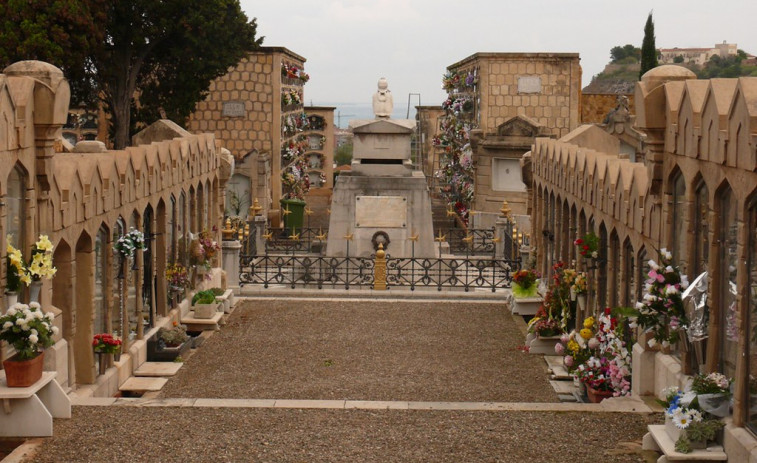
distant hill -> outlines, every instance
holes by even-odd
[[[612,47],[611,52],[611,62],[605,66],[604,70],[593,77],[591,83],[582,89],[584,93],[595,94],[628,94],[633,93],[635,84],[638,80],[640,68],[639,56],[641,50],[631,45]],[[735,56],[731,49],[731,55],[726,57],[716,56],[711,56],[707,62],[702,65],[684,61],[683,57],[676,59],[672,64],[680,65],[692,70],[699,79],[706,79],[722,77],[731,78],[743,76],[757,76],[757,58],[739,49]],[[734,49],[736,45],[731,45]],[[680,49],[684,51],[688,49]]]

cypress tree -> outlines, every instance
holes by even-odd
[[[657,52],[655,44],[654,25],[651,12],[650,12],[644,28],[644,36],[641,51],[641,65],[639,79],[648,71],[653,68],[658,66],[657,56]]]

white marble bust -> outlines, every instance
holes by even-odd
[[[389,118],[393,111],[393,98],[390,90],[388,90],[388,81],[383,77],[378,80],[378,90],[373,96],[373,111],[376,118]]]

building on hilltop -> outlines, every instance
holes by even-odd
[[[713,56],[718,56],[721,58],[726,58],[736,56],[738,51],[737,44],[730,44],[724,41],[720,44],[716,44],[711,48],[663,48],[659,49],[659,60],[660,64],[672,64],[677,62],[683,64],[695,64],[701,66],[705,65]]]
[[[607,133],[597,126],[581,127],[561,139],[538,138],[531,153],[533,178],[532,216],[539,271],[548,276],[554,263],[575,261],[578,269],[589,273],[589,305],[577,318],[594,314],[603,307],[632,306],[643,298],[649,259],[659,261],[659,250],[665,247],[690,282],[705,271],[708,275],[707,295],[708,315],[704,327],[706,346],[701,351],[681,343],[659,351],[643,340],[633,347],[633,393],[659,396],[667,386],[683,387],[690,373],[718,371],[734,379],[733,421],[725,428],[723,442],[729,461],[744,461],[757,457],[757,425],[755,383],[757,372],[757,298],[757,124],[757,78],[697,80],[693,72],[680,66],[662,65],[647,72],[635,88],[636,128],[646,135],[646,155],[636,162],[621,155]],[[573,242],[591,231],[599,237],[598,257],[591,262],[581,256]]]
[[[39,235],[47,235],[53,245],[52,265],[58,269],[52,280],[41,279],[40,303],[43,311],[55,313],[54,323],[60,330],[55,345],[45,350],[45,370],[57,372],[56,381],[65,389],[78,389],[82,395],[113,397],[121,385],[146,360],[146,339],[186,316],[190,302],[171,297],[165,269],[171,264],[191,265],[189,247],[196,235],[205,230],[209,237],[219,242],[225,187],[234,161],[217,143],[212,134],[192,135],[172,123],[159,122],[142,137],[144,144],[110,152],[101,141],[79,141],[71,153],[58,153],[55,149],[69,127],[69,87],[60,69],[43,62],[25,61],[9,65],[0,76],[0,222],[0,247],[14,246],[27,260]],[[96,333],[115,333],[123,339],[121,360],[104,362],[107,370],[99,371],[91,343]],[[115,243],[132,228],[145,234],[145,250],[136,250],[132,259],[120,259]],[[209,280],[197,283],[198,288],[221,286],[220,255],[210,262]],[[9,289],[8,266],[1,265],[0,278],[4,288]],[[20,301],[29,302],[29,290],[22,286],[18,294]],[[0,353],[5,360],[13,351],[5,345]]]
[[[330,167],[333,163],[333,108],[313,108],[312,118],[304,108],[304,86],[310,77],[304,71],[305,58],[283,47],[262,47],[250,53],[226,74],[212,81],[207,97],[197,105],[196,111],[190,116],[189,129],[193,132],[212,132],[230,150],[236,161],[236,170],[229,187],[226,215],[245,217],[253,200],[258,198],[263,212],[275,226],[280,222],[279,201],[285,197],[306,195],[309,187],[315,196],[327,195],[333,186]],[[322,160],[316,167],[316,157]]]

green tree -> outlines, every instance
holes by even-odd
[[[128,145],[133,112],[139,122],[146,124],[155,120],[161,107],[179,123],[184,124],[187,117],[207,92],[212,79],[224,74],[243,57],[262,43],[262,38],[256,39],[256,20],[248,20],[237,0],[133,0],[109,3],[106,40],[92,57],[105,104],[111,117],[114,148],[120,149]],[[139,105],[134,104],[135,91],[140,94]]]
[[[353,142],[349,141],[342,144],[337,147],[336,153],[334,157],[334,162],[338,165],[336,166],[348,165],[350,164],[353,156]]]
[[[641,67],[639,76],[639,80],[648,71],[653,68],[658,66],[657,55],[657,51],[655,43],[655,38],[654,25],[651,12],[650,12],[644,28],[644,36],[641,49]]]
[[[612,48],[610,52],[611,58],[611,63],[616,63],[620,61],[628,58],[632,58],[635,63],[639,61],[641,54],[641,49],[630,44],[627,44],[623,46],[616,46]]]
[[[77,104],[83,103],[93,106],[96,101],[96,84],[90,78],[91,62],[88,58],[93,50],[104,40],[105,32],[102,24],[106,22],[105,0],[8,0],[0,3],[0,65],[0,69],[20,60],[38,60],[48,62],[62,69],[70,83],[72,91],[72,103]]]
[[[129,144],[131,130],[154,121],[162,108],[178,123],[183,124],[196,105],[206,94],[212,80],[225,73],[250,51],[262,44],[262,38],[256,38],[256,20],[249,20],[240,7],[239,0],[141,0],[119,1],[97,0],[8,0],[0,10],[6,14],[1,21],[0,28],[0,60],[7,63],[25,59],[41,59],[61,67],[74,88],[86,89],[90,97],[99,97],[108,113],[114,147],[119,150]]]

